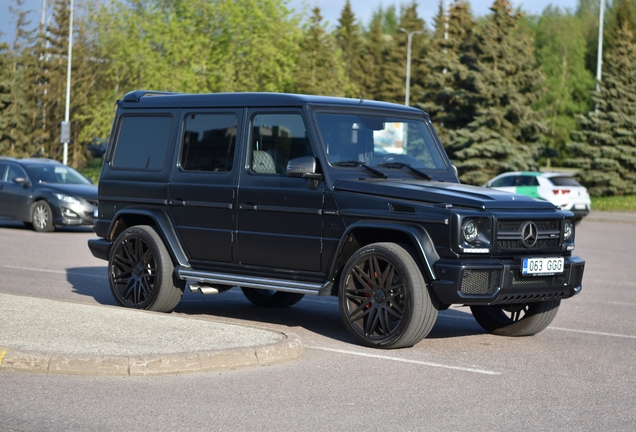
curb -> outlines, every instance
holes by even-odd
[[[301,341],[295,334],[281,334],[286,338],[282,341],[274,344],[260,346],[178,354],[135,356],[113,356],[50,354],[15,350],[5,347],[0,347],[0,371],[7,370],[48,374],[86,375],[105,376],[138,376],[161,375],[203,372],[272,365],[299,359],[303,357],[305,350]]]

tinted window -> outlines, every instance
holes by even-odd
[[[160,170],[164,165],[173,119],[169,116],[124,116],[121,121],[115,152],[112,163],[114,167],[119,168],[141,169],[146,170]]]
[[[571,177],[567,176],[562,176],[564,177],[551,177],[547,179],[554,185],[557,186],[581,186],[578,182]]]
[[[192,114],[186,116],[181,158],[181,167],[185,170],[226,172],[232,170],[238,118],[233,114]]]
[[[26,177],[26,175],[23,169],[19,166],[10,164],[7,171],[6,176],[6,181],[11,182],[16,178],[21,177]]]
[[[251,162],[250,167],[253,172],[264,174],[284,174],[289,160],[300,157],[313,155],[310,143],[302,116],[298,114],[260,114],[253,117],[250,142]]]
[[[509,176],[503,177],[496,180],[492,182],[491,187],[513,187],[515,183],[516,177],[516,176],[511,175]]]
[[[519,176],[518,178],[517,176],[516,186],[537,186],[539,185],[538,180],[535,176]]]
[[[7,181],[6,176],[7,168],[7,164],[5,163],[0,162],[0,181]]]

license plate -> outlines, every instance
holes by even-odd
[[[556,258],[524,258],[522,265],[522,275],[537,276],[544,276],[549,275],[562,274],[564,270],[564,258],[560,257]]]

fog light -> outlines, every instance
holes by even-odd
[[[63,208],[63,215],[66,217],[75,218],[79,218],[79,215],[75,212],[67,208]]]

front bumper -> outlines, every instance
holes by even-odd
[[[440,302],[448,304],[488,305],[532,302],[568,298],[580,292],[585,262],[577,256],[565,257],[565,269],[563,274],[551,276],[537,276],[521,277],[520,272],[520,262],[511,260],[490,260],[486,261],[470,260],[459,261],[453,260],[440,260],[434,265],[439,279],[432,281],[432,286]]]
[[[107,260],[109,259],[110,251],[111,245],[112,247],[112,242],[109,241],[102,238],[93,238],[88,240],[88,245],[91,252],[95,257],[100,259]]]
[[[63,203],[58,205],[54,212],[55,213],[54,222],[55,225],[75,226],[84,225],[93,225],[94,219],[93,213],[97,207],[90,204],[75,204]]]

